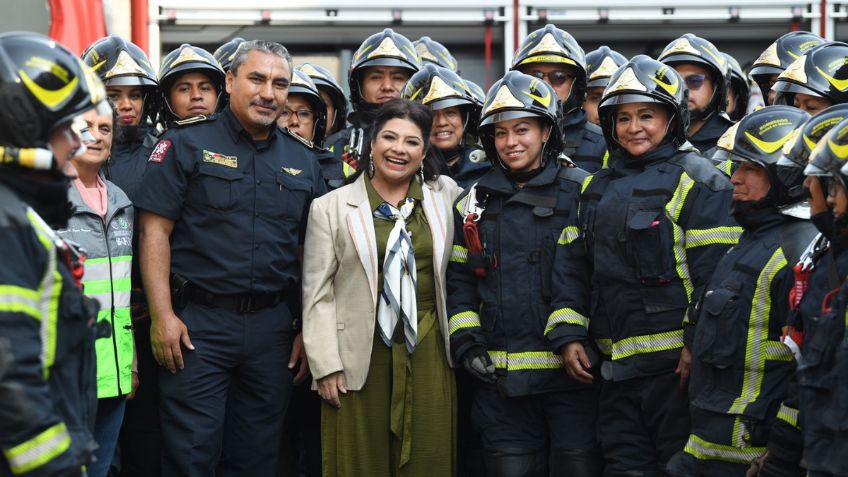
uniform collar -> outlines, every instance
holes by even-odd
[[[577,109],[569,113],[563,118],[562,123],[563,129],[575,127],[582,127],[587,120],[587,113],[582,109]]]
[[[698,131],[690,139],[691,143],[715,142],[733,123],[731,122],[723,116],[718,114],[712,114]]]
[[[369,177],[365,177],[365,186],[370,208],[375,211],[385,200],[381,197],[372,184]],[[407,193],[407,198],[411,198],[420,202],[424,200],[423,190],[421,185],[416,178],[412,178],[411,180],[409,189]],[[396,207],[403,204],[389,204]]]
[[[275,127],[271,129],[268,139],[255,141],[239,120],[235,117],[228,104],[220,114],[222,120],[227,124],[226,128],[230,136],[235,143],[243,141],[258,150],[264,150],[271,146],[275,140],[278,134],[278,128]]]
[[[505,172],[499,165],[491,168],[489,172],[482,177],[478,184],[479,189],[496,194],[511,195],[520,190],[515,183],[507,176]],[[539,188],[553,183],[556,179],[559,169],[557,161],[550,161],[540,173],[534,177],[524,185],[523,189],[532,188]]]

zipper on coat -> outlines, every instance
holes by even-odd
[[[109,242],[108,231],[104,217],[99,217],[105,241],[108,263],[109,271],[110,289],[111,303],[109,315],[110,317],[110,324],[112,328],[112,341],[115,366],[118,396],[123,396],[120,380],[120,369],[117,346],[117,330],[115,326],[115,304],[114,281],[111,252]]]

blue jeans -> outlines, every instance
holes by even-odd
[[[90,465],[88,475],[90,477],[106,477],[113,459],[120,430],[122,425],[126,404],[126,396],[117,396],[119,397],[98,399],[96,421],[94,435],[98,447],[94,453],[95,462]]]

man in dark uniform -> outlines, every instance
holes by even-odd
[[[224,88],[225,73],[213,56],[204,49],[188,44],[184,44],[166,55],[162,62],[159,78],[161,94],[161,116],[164,122],[169,123],[197,116],[214,114],[218,110],[218,104]]]
[[[711,157],[712,150],[721,136],[733,123],[724,113],[727,103],[727,97],[725,77],[726,60],[712,42],[688,33],[668,44],[659,56],[658,60],[674,68],[683,78],[689,91],[688,106],[690,121],[687,131],[687,138],[691,144],[707,157]]]
[[[600,127],[588,121],[586,112],[582,108],[586,93],[587,83],[586,64],[583,50],[570,34],[548,23],[545,27],[531,33],[524,39],[513,60],[511,68],[544,80],[554,88],[560,105],[561,113],[559,124],[563,138],[563,148],[562,153],[569,157],[577,166],[591,173],[601,169],[606,163],[606,143]]]
[[[300,272],[298,249],[304,237],[306,217],[312,199],[326,190],[317,163],[308,149],[275,126],[286,103],[292,72],[290,55],[280,44],[253,40],[240,46],[225,82],[231,101],[221,114],[167,131],[150,156],[143,189],[135,205],[140,209],[142,270],[152,315],[151,338],[155,358],[163,367],[160,376],[164,475],[274,475],[282,421],[291,388],[289,355],[302,353],[302,341],[294,335],[290,297],[297,294]],[[303,359],[296,380],[307,371]]]

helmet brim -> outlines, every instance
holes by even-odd
[[[530,117],[537,118],[541,120],[548,119],[544,116],[530,111],[522,110],[506,110],[492,114],[484,118],[479,125],[480,128],[498,123],[504,121],[515,119]]]
[[[463,98],[445,98],[447,99],[436,100],[426,104],[432,110],[439,110],[448,108],[453,107],[473,107],[474,103],[467,99]]]
[[[221,85],[224,83],[226,74],[218,67],[208,64],[197,62],[181,64],[170,70],[167,76],[163,78],[160,77],[160,83],[173,83],[177,76],[191,72],[198,72],[206,75],[214,82]]]
[[[797,94],[799,93],[817,97],[823,97],[821,93],[815,91],[803,85],[789,81],[783,80],[777,82],[772,86],[772,90],[781,93],[790,93]]]
[[[831,177],[832,173],[813,164],[809,162],[804,170],[804,176],[816,176]]]
[[[784,72],[784,69],[771,65],[759,65],[752,68],[749,74],[752,77],[760,76],[764,76],[779,75]]]
[[[649,103],[660,104],[670,106],[666,101],[663,101],[647,94],[643,93],[630,92],[626,92],[621,94],[615,94],[602,99],[598,109],[626,104],[639,103]]]
[[[145,77],[137,76],[117,76],[104,81],[105,86],[132,86],[153,87],[157,87],[159,86],[157,82]]]

